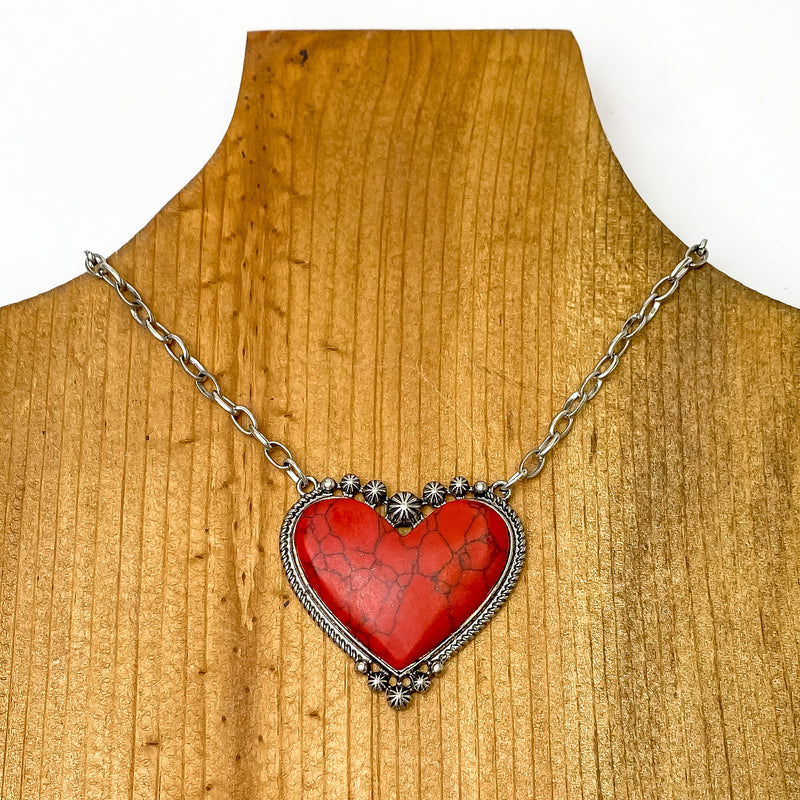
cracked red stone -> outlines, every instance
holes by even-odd
[[[379,658],[400,672],[456,632],[491,593],[504,571],[510,548],[509,532],[503,517],[489,505],[470,499],[454,500],[433,511],[406,535],[401,535],[392,525],[362,501],[336,497],[312,502],[301,514],[294,529],[298,560],[311,588],[348,631]]]

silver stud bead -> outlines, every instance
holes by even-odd
[[[447,489],[440,482],[432,481],[425,485],[423,489],[422,498],[424,502],[432,507],[439,507],[445,502]]]
[[[386,691],[387,701],[390,707],[398,709],[405,708],[410,702],[412,693],[410,688],[398,683],[393,686],[389,686]]]
[[[477,481],[473,486],[473,491],[476,496],[483,496],[487,494],[489,488],[487,483],[483,481]]]
[[[415,692],[425,692],[431,685],[431,677],[430,673],[421,671],[415,671],[411,676],[410,688]]]
[[[364,674],[366,673],[369,667],[368,663],[365,661],[358,661],[356,664],[356,669],[359,673]]]
[[[320,483],[320,486],[324,491],[329,492],[333,491],[336,487],[336,483],[335,480],[329,477],[325,477]]]
[[[444,666],[442,662],[436,660],[430,667],[430,671],[434,674],[439,675],[443,670]]]
[[[373,507],[377,507],[381,505],[385,502],[387,495],[386,487],[383,482],[376,480],[371,480],[366,483],[362,489],[362,493],[367,504]]]
[[[464,497],[470,489],[470,485],[466,478],[462,476],[455,476],[452,480],[449,487],[449,491],[454,497],[459,499]]]
[[[344,495],[351,498],[361,490],[361,486],[359,478],[354,474],[347,474],[340,479],[339,487]]]
[[[403,491],[395,494],[388,500],[386,510],[387,517],[392,524],[397,527],[413,525],[417,522],[421,515],[421,509],[422,503],[420,499],[410,492]]]
[[[389,687],[389,676],[384,671],[374,671],[368,673],[367,679],[367,683],[370,689],[376,692],[385,692]]]

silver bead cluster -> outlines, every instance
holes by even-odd
[[[401,676],[392,675],[376,664],[370,665],[360,661],[357,665],[357,671],[367,674],[367,683],[370,689],[377,693],[385,693],[387,702],[390,707],[397,709],[405,708],[410,702],[413,694],[425,692],[430,688],[433,674],[441,672],[442,666],[438,661],[435,665],[422,664],[419,668]]]
[[[438,508],[445,504],[448,494],[456,499],[462,499],[470,492],[479,497],[485,495],[489,490],[489,485],[484,481],[478,481],[472,486],[464,476],[455,476],[447,486],[437,481],[429,481],[424,487],[420,497],[411,492],[405,491],[398,492],[389,497],[386,486],[382,481],[374,479],[362,484],[358,476],[354,474],[346,474],[338,482],[328,476],[319,483],[323,490],[330,492],[339,489],[345,497],[352,498],[361,493],[364,502],[376,510],[385,506],[386,518],[397,528],[412,527],[421,520],[423,507]]]

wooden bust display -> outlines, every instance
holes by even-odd
[[[287,585],[278,550],[278,529],[297,492],[131,319],[112,289],[87,275],[0,311],[0,510],[0,795],[4,798],[589,798],[791,798],[800,796],[797,699],[800,694],[800,523],[797,515],[800,406],[800,312],[759,295],[708,266],[691,274],[627,355],[537,479],[517,485],[512,501],[528,532],[528,557],[520,582],[491,625],[451,660],[442,679],[400,714],[368,690],[350,661],[310,620]],[[507,478],[657,279],[671,270],[687,248],[652,213],[627,180],[601,129],[575,41],[569,32],[250,33],[237,107],[225,137],[205,167],[133,239],[107,258],[218,378],[225,393],[254,410],[265,433],[286,443],[310,475],[355,473],[413,491],[432,478]]]

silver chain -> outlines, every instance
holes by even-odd
[[[301,496],[317,487],[316,479],[306,474],[297,463],[288,447],[279,441],[270,440],[260,429],[253,411],[244,405],[236,403],[221,392],[218,380],[195,356],[191,355],[183,339],[156,320],[154,314],[135,287],[123,279],[116,270],[103,256],[87,250],[85,264],[87,272],[113,287],[122,301],[127,305],[134,320],[138,323],[163,345],[168,355],[181,366],[203,396],[217,403],[229,416],[235,427],[242,433],[253,438],[262,446],[265,457],[272,466],[285,472],[295,485]]]
[[[535,478],[544,468],[547,456],[559,442],[565,438],[571,429],[575,418],[584,406],[597,395],[603,383],[618,366],[631,341],[654,317],[662,304],[676,292],[682,279],[689,271],[702,267],[708,260],[707,240],[703,239],[687,249],[683,258],[670,273],[657,281],[638,310],[626,319],[619,331],[611,340],[605,353],[586,377],[579,388],[566,399],[562,407],[550,423],[547,434],[540,444],[526,452],[513,475],[504,481],[497,481],[492,486],[493,490],[507,498],[514,484],[523,479]]]
[[[503,481],[496,481],[490,488],[507,499],[514,485],[521,480],[535,478],[544,468],[547,456],[570,431],[576,416],[586,404],[596,396],[604,382],[618,366],[631,341],[654,317],[662,304],[676,292],[682,279],[689,271],[702,267],[708,260],[707,239],[687,248],[683,258],[670,273],[656,282],[640,307],[622,325],[619,331],[611,340],[605,353],[575,392],[570,395],[550,423],[547,434],[540,444],[526,452],[513,475]],[[262,446],[264,454],[270,464],[288,475],[301,495],[317,487],[317,481],[300,468],[287,446],[278,441],[270,440],[260,429],[254,414],[247,406],[237,404],[220,391],[218,380],[188,349],[182,338],[158,321],[135,287],[124,280],[103,256],[87,250],[85,264],[87,272],[113,286],[122,301],[127,305],[134,320],[163,345],[168,355],[184,369],[203,396],[216,402],[229,416],[235,427],[244,434],[252,437]]]

